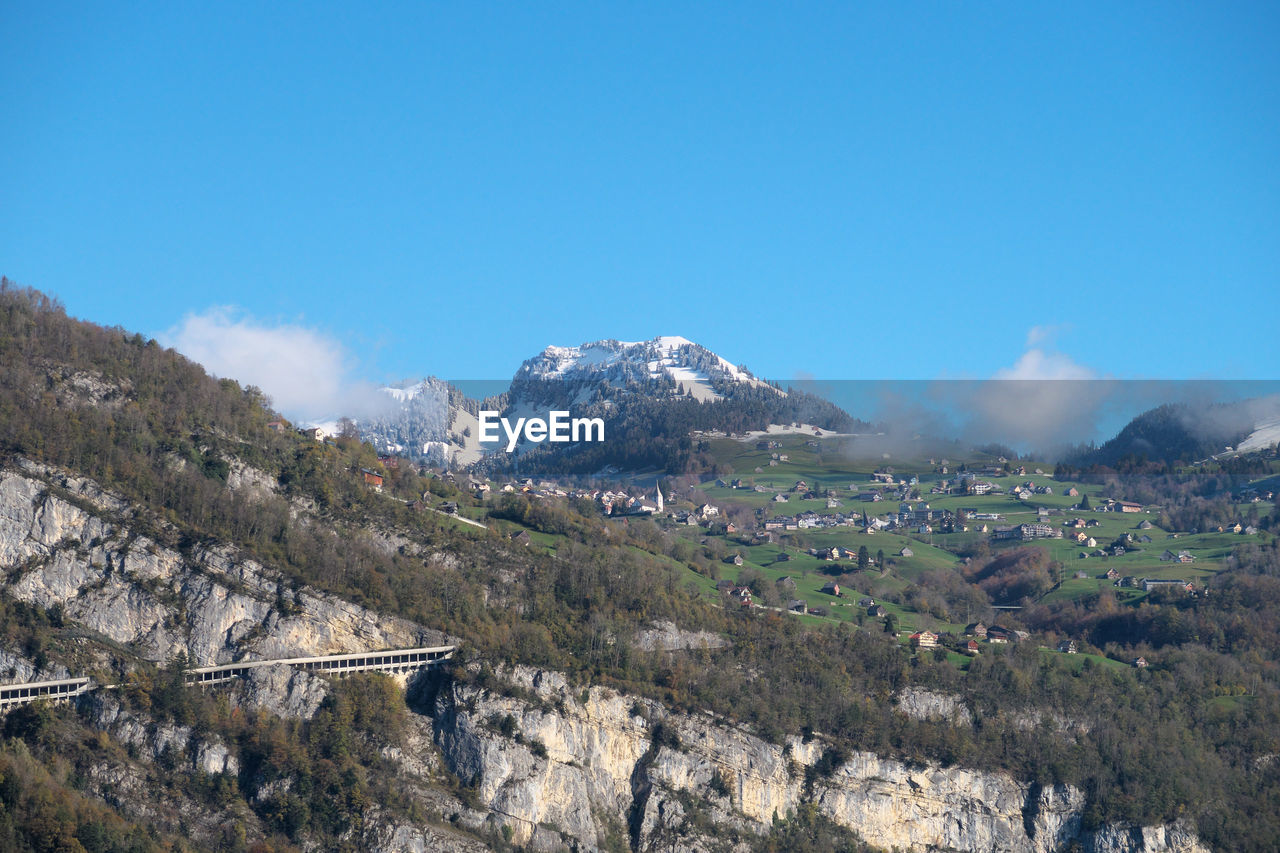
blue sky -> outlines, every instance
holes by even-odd
[[[545,345],[683,334],[766,376],[844,379],[1075,375],[1178,378],[1275,378],[1280,349],[1280,7],[1273,3],[979,4],[7,3],[0,10],[4,71],[0,76],[0,273],[58,296],[75,316],[153,334],[203,354],[222,373],[278,360],[283,346],[315,369],[376,381],[433,374],[449,378],[504,378]]]

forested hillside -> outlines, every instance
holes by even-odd
[[[1167,404],[1140,414],[1122,429],[1116,436],[1097,448],[1080,451],[1067,461],[1077,467],[1130,465],[1148,462],[1188,462],[1205,459],[1235,445],[1252,431],[1254,422],[1247,407],[1241,404],[1192,407],[1187,404]]]
[[[732,388],[732,396],[712,401],[698,401],[691,397],[664,398],[638,393],[613,405],[583,407],[574,411],[575,416],[600,417],[605,421],[605,441],[579,444],[562,450],[546,444],[518,458],[518,470],[526,474],[581,475],[594,473],[610,467],[624,471],[659,470],[672,475],[698,474],[709,469],[713,463],[690,433],[714,430],[740,433],[765,429],[771,424],[807,423],[834,432],[854,432],[870,430],[870,425],[854,418],[826,400],[798,390],[783,395],[771,388],[740,385]],[[492,461],[496,467],[507,461],[500,455]]]

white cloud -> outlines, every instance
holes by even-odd
[[[1070,329],[1068,324],[1033,325],[1028,331],[1025,345],[1028,350],[1040,348],[1049,348],[1059,333]]]
[[[1077,363],[1064,354],[1039,348],[1028,348],[1012,367],[998,369],[992,378],[999,380],[1080,380],[1097,378],[1097,374],[1091,369]],[[1029,344],[1034,337],[1044,338],[1036,334],[1041,327],[1035,327],[1028,336]]]
[[[1019,446],[1048,450],[1094,434],[1100,417],[1116,387],[1089,367],[1079,364],[1069,356],[1050,348],[1058,326],[1033,326],[1027,334],[1027,348],[1012,366],[997,370],[990,381],[981,382],[971,389],[966,402],[971,416],[967,432],[974,439],[993,438]]]
[[[294,420],[321,418],[340,411],[346,392],[349,357],[340,343],[319,331],[296,325],[263,325],[233,308],[214,307],[201,314],[188,314],[181,323],[160,336],[161,341],[199,363],[216,376],[234,379],[245,385],[256,385],[269,396],[277,410]]]

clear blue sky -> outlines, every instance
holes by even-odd
[[[0,273],[60,297],[74,316],[172,338],[190,314],[263,329],[299,326],[343,347],[362,377],[504,378],[546,344],[683,334],[768,377],[884,378],[987,377],[1037,356],[1097,374],[1127,377],[1277,378],[1280,344],[1280,5],[1273,3],[831,4],[469,3],[9,3],[0,6]]]

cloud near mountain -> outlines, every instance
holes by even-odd
[[[158,336],[159,340],[197,362],[216,375],[259,387],[272,399],[275,408],[292,419],[299,420],[324,417],[334,412],[350,410],[353,397],[364,396],[349,375],[351,360],[345,348],[335,339],[317,330],[294,324],[267,325],[258,321],[236,308],[222,306],[186,315],[180,323]]]

